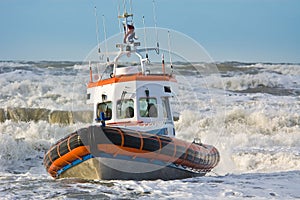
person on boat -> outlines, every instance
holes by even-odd
[[[96,121],[104,120],[100,117],[101,116],[101,112],[102,112],[106,115],[104,115],[105,117],[104,121],[105,120],[110,120],[112,117],[112,111],[106,103],[99,103],[97,107],[97,116]]]
[[[157,110],[156,106],[152,103],[151,102],[148,106],[148,117],[157,117]]]
[[[126,43],[133,43],[134,41],[135,38],[136,40],[135,33],[135,26],[134,28],[133,24],[127,24],[127,29],[125,25],[124,27],[125,31],[124,39],[123,42]]]
[[[126,112],[125,110],[126,118],[133,118],[134,116],[134,109],[131,107],[127,107]]]

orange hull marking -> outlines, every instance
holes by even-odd
[[[125,124],[129,126],[132,125],[138,125],[143,123],[143,121],[124,121],[122,122],[115,122],[107,123],[107,125],[124,125]]]
[[[79,158],[77,157],[81,157],[90,153],[85,146],[81,146],[72,150],[72,152],[70,152],[55,160],[51,165],[48,170],[48,171],[51,175],[54,171],[56,174],[56,171],[60,169],[64,166],[65,166],[65,161],[71,162],[77,159]]]
[[[59,148],[61,144],[62,143],[65,141],[65,140],[61,142],[60,142],[57,146],[57,152],[60,158],[61,157],[63,156],[61,155],[60,154]],[[64,162],[68,164],[69,164],[71,163],[65,160]]]
[[[48,157],[51,163],[53,163],[53,161],[50,155],[50,152],[56,147],[53,147],[49,149],[46,155],[48,155]]]
[[[70,154],[74,154],[72,155],[74,156],[78,159],[82,160],[82,158],[78,156],[77,155],[72,153],[72,150],[70,146],[70,141],[71,137],[69,137],[68,138],[68,142],[67,143],[68,149]],[[77,137],[79,136],[77,135],[73,135],[72,137],[78,136]]]
[[[167,162],[173,162],[177,159],[172,158],[172,157],[167,155],[159,154],[156,152],[152,152],[138,149],[134,148],[126,147],[122,147],[112,144],[98,144],[98,150],[102,151],[106,153],[112,154],[114,157],[118,155],[118,154],[121,155],[130,156],[134,158],[134,159],[137,157],[147,158],[153,160],[161,160]]]
[[[156,135],[157,139],[159,142],[159,147],[160,145],[159,152],[156,153],[160,154],[162,147],[162,143],[159,137],[159,136]]]
[[[197,169],[209,170],[213,167],[215,162],[209,163],[205,165],[201,164],[194,163],[185,159],[175,158],[175,153],[171,156],[160,154],[156,152],[152,152],[144,150],[141,148],[138,149],[134,148],[119,146],[111,144],[98,144],[98,150],[117,156],[118,154],[132,157],[133,160],[137,157],[147,158],[151,160],[151,161],[155,160],[159,160],[167,162],[173,162],[176,164],[184,165],[192,168]],[[65,166],[66,161],[71,162],[81,157],[90,153],[89,146],[81,146],[74,149],[70,152],[62,156],[53,162],[47,171],[54,177],[55,177],[58,170]],[[194,145],[191,145],[190,148],[194,150],[198,150],[205,154],[205,157],[209,156],[213,156],[212,153],[215,154],[216,152],[214,148],[211,151],[205,150],[202,147]],[[176,142],[180,143],[182,147],[186,143],[177,141],[172,144],[175,144],[174,151],[177,145]],[[195,156],[195,152],[192,160],[195,160],[196,154]],[[207,152],[203,152],[203,150],[206,151]]]
[[[138,133],[140,137],[140,141],[141,145],[139,150],[142,151],[144,144],[143,138],[141,133],[139,131]]]
[[[96,82],[92,82],[88,83],[88,88],[92,88],[94,87],[106,85],[116,83],[134,81],[169,81],[176,82],[176,79],[172,76],[154,75],[149,75],[145,76],[145,75],[136,74],[134,75],[123,75],[115,77],[109,79],[101,80]]]

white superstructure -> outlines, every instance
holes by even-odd
[[[108,126],[114,126],[125,127],[129,129],[144,131],[159,135],[174,136],[175,134],[172,112],[170,107],[169,98],[173,96],[173,87],[177,83],[173,75],[165,73],[164,66],[164,60],[162,60],[162,69],[160,73],[153,74],[145,68],[148,62],[147,53],[144,58],[141,52],[145,52],[145,49],[138,49],[140,43],[132,40],[127,40],[128,33],[124,33],[124,43],[115,45],[119,50],[113,53],[116,55],[113,61],[108,63],[105,72],[110,71],[110,74],[107,79],[101,79],[96,81],[90,80],[87,91],[87,104],[94,104],[94,122],[104,124]],[[147,48],[147,51],[157,51],[157,48]],[[130,58],[130,62],[124,63],[123,58]],[[125,15],[122,17],[126,18],[131,15]],[[134,62],[131,58],[135,58]],[[105,77],[103,74],[101,77]]]

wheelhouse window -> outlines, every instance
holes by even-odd
[[[169,99],[167,97],[163,97],[162,100],[163,113],[164,119],[171,120],[172,120],[171,113],[170,105],[169,103]]]
[[[101,120],[100,119],[100,113],[103,112],[104,112],[104,113],[106,120],[110,120],[112,117],[112,102],[110,101],[106,102],[98,103],[97,106],[97,119]]]
[[[158,116],[157,109],[157,99],[155,98],[140,98],[139,101],[139,112],[141,117],[156,117]]]
[[[134,116],[134,101],[131,99],[124,99],[117,101],[117,117],[118,119],[133,118]]]

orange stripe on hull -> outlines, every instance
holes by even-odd
[[[88,88],[94,88],[92,87],[102,86],[110,84],[123,82],[136,81],[167,81],[176,82],[176,80],[173,76],[163,75],[147,75],[147,76],[139,74],[134,74],[136,75],[127,75],[117,76],[109,79],[101,80],[96,82],[92,82],[88,83]]]
[[[54,161],[49,168],[48,171],[54,178],[55,176],[57,171],[66,165],[79,158],[77,157],[81,157],[80,158],[90,153],[86,147],[85,146],[81,146],[74,149],[70,152],[62,156]],[[53,175],[54,173],[54,177]]]

